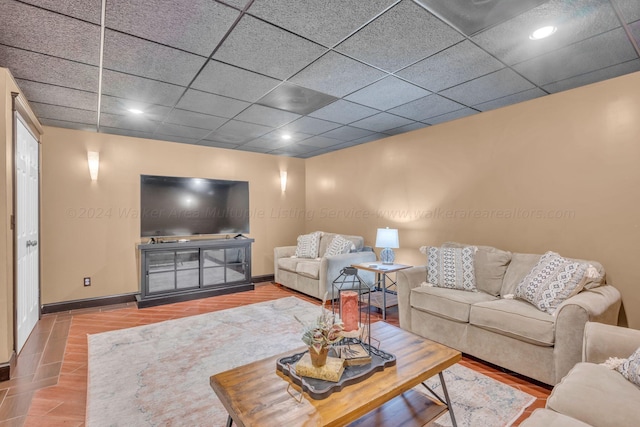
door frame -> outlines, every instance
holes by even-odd
[[[18,292],[18,274],[17,255],[18,251],[17,220],[17,174],[16,165],[17,143],[17,131],[18,113],[22,119],[23,124],[36,140],[38,145],[38,243],[39,247],[38,254],[38,317],[40,320],[42,316],[41,277],[42,258],[41,233],[41,189],[42,181],[40,172],[41,170],[41,139],[42,129],[36,118],[31,111],[26,101],[20,93],[12,92],[12,132],[13,136],[12,149],[12,206],[10,224],[13,242],[13,353],[18,356],[17,346],[18,338],[18,312],[17,308]]]

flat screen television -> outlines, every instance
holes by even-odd
[[[249,234],[249,183],[245,181],[236,181],[196,178],[141,175],[141,237],[183,236],[229,234]]]

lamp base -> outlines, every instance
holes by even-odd
[[[385,248],[381,251],[380,256],[383,265],[390,265],[394,264],[395,256],[395,255],[394,251],[390,248]]]

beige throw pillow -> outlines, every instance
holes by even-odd
[[[320,241],[320,237],[322,236],[322,232],[316,232],[305,235],[300,235],[297,239],[297,245],[294,257],[303,258],[318,258],[318,253]]]
[[[437,287],[477,292],[475,280],[474,259],[474,254],[477,248],[471,246],[462,248],[429,247],[425,246],[420,248],[421,252],[427,255],[427,275],[426,282]]]
[[[340,235],[336,235],[331,241],[324,255],[325,256],[333,256],[348,253],[350,250],[355,249],[355,245],[351,241],[346,239]]]

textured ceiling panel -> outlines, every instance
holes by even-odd
[[[0,66],[8,68],[16,78],[57,85],[70,88],[98,92],[98,68],[93,66],[53,57],[37,53],[0,45]]]
[[[250,8],[249,13],[330,48],[398,0],[329,0],[323,1],[255,0]]]
[[[272,108],[259,105],[253,105],[234,117],[238,120],[261,125],[273,127],[278,127],[302,117],[300,115]]]
[[[311,117],[323,119],[343,124],[347,124],[375,114],[379,112],[378,110],[343,100],[339,100],[325,107],[310,114]]]
[[[346,97],[345,99],[382,110],[386,110],[428,95],[430,93],[425,90],[394,77],[387,77]]]
[[[144,1],[107,1],[106,26],[124,32],[163,44],[208,57],[239,15],[237,10],[210,0],[146,0]],[[168,31],[168,29],[180,29],[175,31]]]
[[[89,92],[25,80],[16,79],[19,87],[25,94],[30,102],[37,102],[95,111],[97,110],[97,94]]]
[[[548,53],[516,65],[515,69],[533,82],[539,85],[544,85],[548,84],[631,60],[637,57],[635,50],[627,38],[624,30],[620,28],[586,40],[556,51]]]
[[[335,97],[304,87],[285,82],[257,101],[257,104],[270,107],[276,108],[294,113],[305,115],[317,110],[337,100]]]
[[[501,70],[441,92],[441,94],[453,100],[469,106],[489,101],[498,98],[510,95],[533,88],[532,84],[508,68]]]
[[[231,34],[224,42],[213,58],[218,60],[279,79],[286,79],[305,67],[308,63],[316,59],[324,53],[327,49],[309,41],[251,17],[245,15]]]
[[[336,128],[340,127],[340,124],[311,117],[305,116],[280,128],[282,130],[288,132],[304,132],[311,135],[315,135],[323,133]]]
[[[422,121],[427,118],[437,116],[464,108],[464,106],[456,102],[434,94],[416,100],[411,102],[389,110],[390,113],[418,121]]]
[[[169,123],[206,129],[213,130],[218,128],[228,120],[228,119],[211,115],[199,113],[178,109],[176,108],[169,114],[165,120],[166,123]]]
[[[442,90],[500,69],[504,67],[502,63],[479,48],[469,41],[464,41],[419,62],[397,73],[400,76],[434,92]]]
[[[192,88],[229,97],[251,102],[256,101],[278,85],[281,81],[236,67],[232,66],[216,61],[209,61],[206,66],[198,76],[194,82]]]
[[[61,14],[87,21],[99,25],[101,21],[101,0],[67,0],[63,1],[57,0],[21,0],[22,2],[34,5],[46,9],[58,12]]]
[[[501,60],[510,65],[526,60],[610,30],[620,25],[612,7],[608,1],[598,0],[551,0],[551,1],[502,24],[483,32],[473,37],[474,41]],[[547,25],[554,25],[559,28],[553,36],[540,40],[530,40],[529,36],[534,30]]]
[[[350,125],[352,126],[376,132],[383,132],[387,130],[407,125],[412,123],[411,120],[391,114],[382,112],[378,114],[353,123]]]
[[[540,97],[640,70],[640,0],[333,0],[311,1],[289,0],[106,0],[106,15],[102,17],[101,0],[0,0],[0,66],[9,68],[43,124],[207,146],[305,158]],[[448,6],[477,27],[450,26],[441,7]],[[556,25],[557,31],[545,40],[529,40],[529,33],[543,25]],[[104,68],[99,69],[100,19],[105,19]],[[470,32],[489,26],[467,39],[458,29]],[[526,11],[512,18],[513,7]],[[131,109],[143,111],[133,116]]]
[[[207,137],[208,140],[226,143],[242,144],[265,134],[273,130],[272,128],[265,126],[254,124],[241,122],[234,120],[230,120]]]
[[[348,126],[343,126],[330,131],[320,135],[324,137],[338,139],[344,141],[348,141],[370,135],[372,132],[367,130]]]
[[[100,27],[92,24],[11,0],[0,0],[0,29],[0,44],[11,46],[98,66],[99,60],[99,41]]]
[[[184,91],[183,87],[112,71],[104,70],[102,90],[103,94],[114,96],[144,103],[171,106],[176,103]]]
[[[208,114],[215,115],[221,117],[232,118],[250,105],[249,103],[217,95],[194,90],[188,90],[177,105],[178,108]]]
[[[294,76],[291,80],[294,83],[322,92],[338,97],[342,97],[382,78],[387,74],[381,71],[334,52],[328,52],[328,53]]]
[[[186,87],[206,61],[205,58],[175,49],[150,42],[128,35],[109,30],[105,34],[104,57],[104,65],[105,69],[126,73],[179,85]]]
[[[463,36],[443,23],[410,0],[404,0],[341,44],[337,47],[338,51],[390,72],[396,71],[462,40]]]

